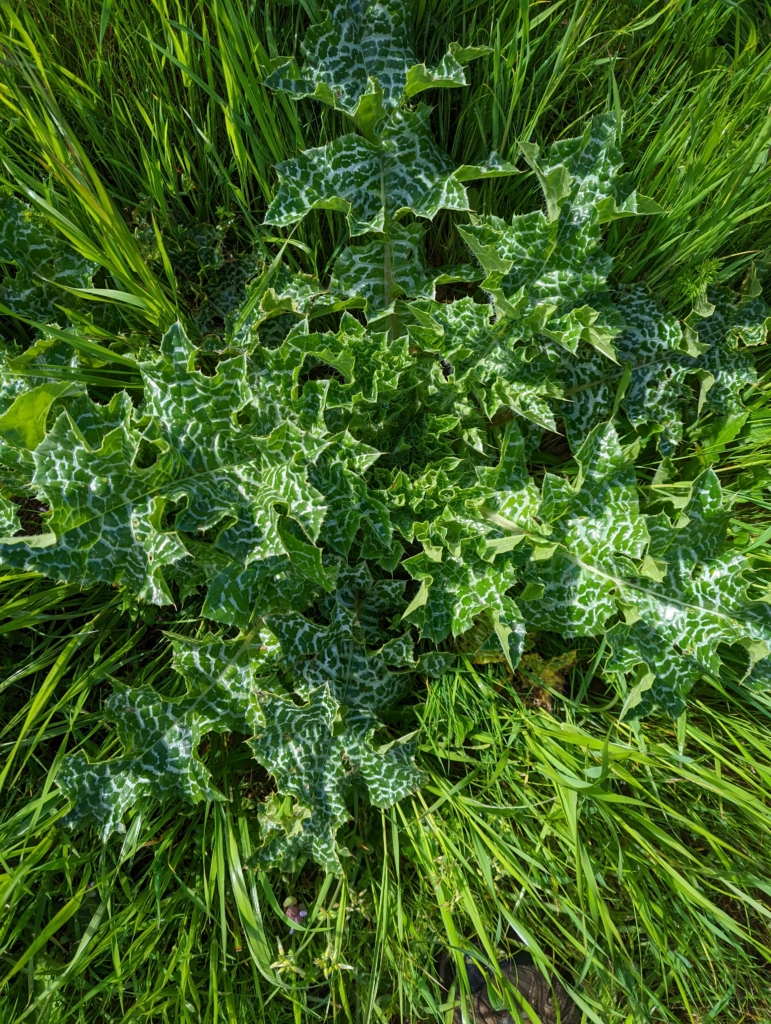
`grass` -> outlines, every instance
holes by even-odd
[[[593,1021],[767,1022],[769,1018],[771,803],[770,701],[738,684],[744,668],[731,651],[722,677],[700,684],[687,714],[676,723],[655,718],[633,727],[618,723],[625,693],[595,678],[598,650],[579,645],[574,666],[544,690],[543,678],[509,680],[497,667],[470,665],[428,686],[399,714],[402,731],[418,727],[427,782],[419,797],[384,814],[358,803],[345,838],[351,854],[341,879],[307,868],[296,878],[249,870],[255,839],[254,808],[266,785],[238,738],[213,740],[204,757],[228,803],[193,807],[137,805],[122,842],[64,830],[59,823],[66,808],[53,780],[62,756],[77,747],[100,759],[118,752],[116,736],[100,712],[113,678],[177,693],[163,632],[196,629],[185,608],[162,614],[126,604],[112,588],[79,589],[26,576],[0,578],[0,896],[0,1020],[37,1022],[408,1021],[444,1018],[433,962],[440,949],[467,950],[494,968],[499,953],[525,947],[562,974]],[[297,267],[323,275],[346,238],[343,220],[330,213],[307,219],[288,241],[260,222],[275,185],[272,165],[330,134],[334,115],[266,92],[261,83],[270,59],[293,51],[306,22],[320,17],[315,0],[292,4],[192,3],[111,4],[105,0],[30,0],[0,5],[0,85],[3,175],[103,270],[99,285],[124,291],[117,330],[129,344],[155,344],[161,327],[177,314],[194,323],[202,290],[171,265],[192,230],[205,223],[218,230],[224,254],[270,259],[284,242]],[[771,177],[766,166],[771,140],[771,10],[758,0],[666,2],[415,0],[416,34],[426,59],[440,57],[448,41],[485,42],[492,52],[474,65],[469,89],[437,96],[434,129],[458,161],[469,162],[492,148],[514,159],[517,140],[549,141],[568,133],[598,109],[624,109],[624,156],[635,186],[667,208],[666,216],[613,225],[607,237],[618,281],[645,280],[681,315],[703,275],[733,283],[755,262],[762,277],[771,244]],[[767,396],[771,365],[761,356],[762,379],[741,432],[706,455],[738,497],[733,540],[752,550],[761,586],[770,563],[766,465],[771,444]],[[476,206],[504,215],[537,203],[533,178],[524,174],[513,183],[488,183],[476,193]],[[430,235],[436,263],[457,259],[457,238],[440,217]],[[303,902],[310,914],[291,937],[282,905],[287,896]],[[566,645],[547,635],[538,650],[557,656]],[[2,332],[23,337],[25,329],[3,317]]]
[[[353,1019],[417,1019],[439,1010],[431,962],[443,942],[462,949],[474,943],[482,960],[495,963],[496,951],[527,946],[572,977],[593,1019],[677,1019],[675,1007],[716,1020],[763,1020],[771,912],[765,875],[771,837],[769,716],[771,712],[727,682],[702,686],[685,721],[618,725],[619,694],[584,688],[585,659],[581,656],[564,693],[536,708],[524,685],[506,686],[496,671],[472,666],[431,685],[415,712],[423,728],[422,758],[429,779],[419,798],[386,814],[358,806],[346,838],[351,854],[343,879],[323,878],[311,867],[295,879],[247,871],[255,834],[250,811],[262,785],[241,743],[214,743],[205,758],[230,803],[193,808],[138,806],[123,840],[103,846],[90,835],[71,835],[56,824],[67,808],[51,781],[62,754],[76,745],[101,758],[115,752],[115,740],[99,714],[99,699],[111,677],[164,686],[167,660],[158,625],[136,621],[97,591],[85,608],[81,594],[4,580],[3,626],[27,621],[22,636],[45,629],[43,643],[19,643],[5,686],[4,761],[13,750],[0,829],[6,907],[2,935],[6,1015],[15,1020],[234,1020]],[[305,931],[291,937],[280,906],[291,895],[310,908]]]

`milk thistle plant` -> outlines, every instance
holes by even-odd
[[[2,197],[0,259],[16,268],[0,293],[2,307],[38,330],[31,348],[4,351],[0,395],[0,563],[78,585],[113,584],[132,602],[189,606],[200,621],[195,638],[167,635],[187,695],[172,701],[149,687],[117,683],[103,710],[116,727],[124,753],[94,764],[81,752],[64,757],[56,781],[72,805],[67,820],[74,829],[93,825],[107,841],[138,799],[222,800],[197,752],[208,732],[241,733],[275,786],[259,811],[262,843],[255,864],[293,869],[308,859],[333,872],[340,868],[337,834],[356,790],[377,807],[389,807],[421,786],[412,737],[387,734],[383,717],[423,679],[446,671],[461,652],[516,669],[529,631],[551,631],[567,638],[605,636],[607,655],[600,671],[628,684],[623,716],[680,715],[696,680],[719,673],[721,643],[747,649],[746,686],[765,687],[770,679],[771,610],[748,591],[745,556],[723,546],[729,516],[716,475],[709,469],[669,492],[638,493],[638,459],[657,464],[655,483],[677,480],[677,446],[706,412],[726,427],[742,415],[742,396],[755,381],[753,349],[765,342],[770,313],[752,276],[742,294],[702,293],[682,324],[643,287],[612,288],[602,226],[620,218],[660,215],[661,209],[624,183],[615,114],[595,115],[579,136],[555,143],[546,153],[523,141],[516,164],[489,153],[476,164],[457,166],[436,144],[423,91],[464,86],[464,66],[484,51],[453,44],[436,66],[417,62],[402,2],[347,0],[307,34],[301,61],[277,62],[265,84],[296,99],[312,97],[348,118],[347,133],[276,166],[279,185],[264,221],[286,230],[319,208],[344,214],[351,235],[324,282],[293,272],[281,253],[250,280],[244,304],[229,311],[222,332],[197,338],[192,324],[172,323],[156,349],[138,352],[89,329],[85,314],[62,322],[61,294],[83,304],[96,269],[15,196]],[[529,167],[543,191],[543,208],[505,220],[473,212],[466,182],[521,174]],[[453,211],[470,259],[463,265],[434,267],[427,257],[424,235],[439,210]],[[558,472],[544,471],[537,450],[548,434],[563,433],[573,456]],[[18,514],[33,498],[44,511],[41,529],[23,531]],[[89,380],[114,388],[108,405],[89,394]]]

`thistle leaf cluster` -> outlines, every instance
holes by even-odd
[[[71,802],[70,825],[94,825],[106,840],[140,797],[223,800],[197,752],[208,732],[241,733],[276,786],[261,811],[261,864],[289,868],[309,858],[331,871],[340,869],[337,839],[353,789],[384,808],[412,793],[422,782],[410,737],[385,737],[384,721],[421,679],[448,670],[461,650],[516,669],[529,632],[606,638],[603,672],[625,680],[627,715],[680,714],[696,680],[719,671],[721,643],[746,647],[750,681],[762,686],[771,645],[771,610],[748,594],[747,560],[724,544],[730,512],[711,469],[684,481],[676,500],[642,500],[637,463],[643,450],[672,475],[677,449],[702,417],[741,418],[743,393],[756,381],[752,349],[765,342],[771,313],[761,297],[715,293],[681,324],[642,286],[614,290],[602,226],[620,218],[662,214],[654,202],[632,190],[622,174],[615,115],[592,117],[580,136],[540,149],[523,141],[514,163],[483,153],[476,165],[458,165],[436,145],[422,92],[466,85],[465,65],[481,52],[454,44],[434,67],[418,61],[402,0],[344,0],[305,39],[302,59],[278,63],[265,83],[295,99],[312,98],[341,112],[351,130],[276,167],[279,184],[265,223],[287,229],[320,208],[344,215],[351,237],[322,283],[276,260],[252,283],[245,303],[228,318],[215,363],[181,321],[170,326],[155,350],[133,364],[142,388],[100,402],[55,367],[89,366],[106,352],[90,342],[82,321],[61,323],[57,284],[75,294],[91,287],[94,268],[40,226],[26,205],[8,195],[0,207],[0,259],[17,269],[0,292],[4,309],[41,325],[37,342],[24,353],[6,347],[0,369],[0,563],[84,586],[113,584],[138,601],[161,606],[191,600],[201,622],[195,637],[169,636],[186,695],[172,701],[150,688],[117,684],[104,709],[122,744],[122,754],[94,764],[81,752],[64,758],[57,782]],[[532,172],[544,197],[540,208],[506,220],[472,211],[467,182]],[[460,266],[434,266],[426,248],[426,233],[439,210],[453,211],[470,259]],[[538,455],[543,439],[563,431],[571,457],[548,472]],[[32,495],[48,510],[40,533],[22,531],[16,509]]]

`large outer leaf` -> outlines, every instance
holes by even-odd
[[[280,186],[266,214],[265,223],[286,226],[293,224],[315,209],[334,209],[346,214],[353,236],[368,231],[383,231],[392,220],[407,212],[431,220],[440,209],[469,210],[468,199],[462,181],[513,172],[513,168],[501,167],[500,162],[474,168],[459,167],[438,148],[428,126],[430,108],[421,105],[414,111],[395,112],[383,130],[382,138],[377,144],[353,134],[340,137],[322,147],[307,150],[300,156],[276,165]]]
[[[219,363],[217,375],[209,377],[194,369],[195,350],[178,324],[164,336],[160,359],[141,367],[146,386],[146,403],[138,421],[126,394],[119,395],[105,408],[84,399],[64,413],[35,452],[35,486],[50,506],[50,535],[1,545],[0,556],[6,563],[32,569],[73,582],[122,582],[143,598],[160,604],[170,600],[162,568],[188,555],[177,530],[199,532],[229,521],[218,533],[216,546],[246,567],[251,562],[289,553],[276,504],[280,505],[312,542],[319,534],[325,511],[324,499],[307,480],[307,467],[326,444],[285,425],[258,443],[235,419],[251,398],[242,356]],[[175,518],[176,530],[164,527],[163,516],[168,500],[184,503]],[[137,458],[142,442],[151,444],[159,455],[153,465],[142,466]]]
[[[694,485],[692,498],[675,528],[664,515],[645,518],[638,511],[634,473],[609,425],[596,427],[577,454],[582,473],[576,488],[547,475],[538,517],[554,525],[549,540],[555,549],[536,546],[523,578],[534,587],[543,587],[542,596],[529,600],[523,594],[518,603],[531,626],[561,632],[566,636],[597,635],[607,630],[614,654],[607,667],[627,672],[642,664],[646,672],[630,705],[639,716],[658,706],[675,716],[682,711],[686,694],[700,674],[719,672],[718,644],[736,642],[747,647],[754,659],[764,658],[771,649],[771,608],[746,596],[746,558],[736,552],[721,553],[727,520],[717,479],[710,470]],[[624,622],[612,624],[618,612],[623,612]]]
[[[105,840],[113,831],[124,832],[123,815],[143,795],[163,800],[175,798],[192,803],[202,799],[224,799],[211,784],[209,773],[197,757],[197,748],[202,737],[211,730],[250,733],[256,716],[253,706],[254,676],[252,661],[257,653],[249,637],[231,643],[210,636],[199,642],[174,638],[174,668],[184,676],[189,686],[185,697],[176,701],[165,700],[149,687],[134,688],[118,685],[106,705],[107,717],[115,722],[125,754],[108,761],[92,763],[80,752],[63,761],[56,781],[73,805],[67,820],[71,826],[94,825]]]
[[[334,836],[338,828],[349,817],[344,798],[352,783],[360,781],[366,786],[370,801],[376,807],[389,806],[408,795],[420,784],[420,776],[405,747],[397,744],[384,752],[377,751],[370,740],[378,720],[365,712],[342,709],[325,684],[307,693],[307,703],[301,706],[286,698],[272,697],[263,703],[264,725],[250,742],[256,759],[275,777],[280,792],[293,796],[309,816],[297,815],[302,825],[287,832],[272,821],[264,819],[267,843],[259,854],[259,863],[279,863],[286,871],[294,868],[299,860],[310,857],[328,871],[340,871]]]
[[[614,341],[619,366],[614,366],[598,351],[583,350],[576,356],[565,352],[560,369],[566,401],[562,408],[571,447],[577,448],[592,429],[612,417],[617,402],[636,428],[651,423],[659,435],[659,446],[664,454],[671,454],[683,436],[682,403],[691,393],[684,383],[687,374],[695,369],[695,360],[679,349],[682,333],[678,320],[666,313],[644,288],[637,288],[616,298],[616,304],[626,324],[624,331]],[[623,379],[628,365],[628,382]]]
[[[683,417],[686,406],[693,406],[694,389],[699,396],[699,407],[724,417],[742,412],[742,392],[756,380],[753,358],[746,351],[737,349],[737,343],[747,335],[755,345],[765,341],[765,324],[771,310],[760,298],[735,308],[725,296],[714,296],[717,305],[711,316],[698,322],[698,341],[704,351],[695,357],[683,351],[681,326],[641,287],[619,295],[615,303],[627,326],[614,342],[619,366],[612,366],[600,353],[584,350],[575,357],[565,353],[559,364],[567,401],[562,409],[571,446],[578,447],[589,430],[612,416],[616,408],[621,408],[638,430],[646,426],[657,435],[661,453],[670,456],[683,437]]]

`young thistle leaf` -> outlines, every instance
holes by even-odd
[[[490,292],[503,313],[525,322],[530,330],[551,338],[573,353],[582,339],[613,359],[612,339],[624,325],[606,302],[598,306],[597,297],[603,297],[612,259],[600,250],[600,224],[607,215],[607,201],[629,207],[630,214],[635,203],[618,197],[617,174],[621,159],[615,144],[617,125],[612,114],[594,117],[581,137],[553,144],[545,160],[539,160],[537,146],[525,145],[522,152],[535,171],[545,193],[547,210],[513,217],[511,225],[494,216],[472,218],[472,224],[457,228],[488,276],[483,284]]]
[[[421,636],[439,644],[449,636],[458,637],[485,621],[488,634],[495,633],[500,647],[512,667],[517,664],[524,640],[524,623],[516,603],[507,593],[520,578],[516,550],[530,524],[537,505],[537,493],[525,467],[523,439],[512,421],[505,430],[498,466],[477,468],[473,475],[460,472],[457,460],[446,460],[413,482],[401,477],[392,498],[412,513],[412,522],[404,510],[400,515],[406,538],[421,541],[424,551],[403,561],[406,569],[420,585],[403,617],[419,627]]]
[[[561,393],[550,378],[531,365],[522,338],[522,327],[505,319],[498,322],[495,307],[464,298],[451,303],[412,303],[408,309],[417,322],[406,326],[411,338],[426,348],[433,349],[452,369],[452,375],[444,386],[447,391],[455,389],[459,397],[454,409],[462,422],[466,414],[467,396],[471,395],[489,421],[504,407],[547,430],[556,431],[556,422],[548,400],[562,397]]]
[[[395,224],[388,234],[361,246],[348,246],[335,261],[329,287],[330,293],[349,299],[357,297],[363,300],[363,307],[369,321],[393,311],[396,300],[403,297],[414,298],[433,298],[437,284],[463,281],[470,282],[481,279],[482,275],[478,269],[468,264],[452,267],[435,268],[428,265],[423,240],[426,231],[420,224],[413,222],[405,225]]]
[[[462,86],[466,83],[462,64],[485,52],[485,48],[462,48],[454,43],[438,65],[430,67],[417,61],[413,48],[414,33],[404,0],[342,0],[332,6],[324,22],[309,29],[302,45],[304,62],[301,70],[294,59],[284,62],[267,77],[265,84],[270,88],[285,91],[295,99],[311,96],[350,115],[365,132],[373,130],[380,117],[396,108],[405,96],[412,96],[428,88]]]

